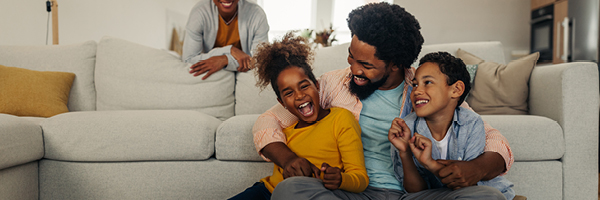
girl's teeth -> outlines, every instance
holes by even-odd
[[[302,104],[297,108],[302,108],[308,105],[309,103],[310,102],[306,102]]]

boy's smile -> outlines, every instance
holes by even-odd
[[[277,78],[277,84],[280,94],[278,101],[290,112],[299,118],[297,128],[299,128],[310,125],[323,118],[326,114],[320,106],[319,97],[318,86],[310,80],[310,79],[305,73],[303,69],[298,67],[292,66],[282,71]]]
[[[438,64],[430,62],[426,62],[419,67],[416,72],[415,77],[412,82],[413,86],[413,90],[411,94],[411,99],[414,110],[419,117],[434,118],[437,116],[453,116],[453,113],[460,94],[457,96],[453,89],[453,85],[448,85],[446,75],[441,72]]]

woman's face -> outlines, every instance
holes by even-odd
[[[224,16],[230,16],[234,14],[237,10],[239,0],[213,0],[213,1],[217,6],[220,14]]]

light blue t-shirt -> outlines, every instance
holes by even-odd
[[[388,139],[388,132],[391,126],[393,119],[400,116],[402,92],[405,84],[403,83],[396,88],[389,90],[377,90],[369,97],[361,101],[363,105],[360,115],[359,122],[362,132],[362,140],[365,160],[365,164],[369,178],[369,186],[390,189],[403,190],[401,185],[395,177],[391,157],[390,150],[391,144]]]

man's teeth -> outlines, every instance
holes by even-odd
[[[428,103],[428,100],[419,100],[414,103],[418,105],[421,104]]]
[[[225,2],[223,2],[221,3],[225,6],[231,6],[232,4],[232,2],[227,2],[229,3]]]
[[[309,102],[306,102],[302,104],[298,107],[300,109],[309,105]]]
[[[364,78],[356,77],[355,78],[357,80],[362,81],[366,80]]]

